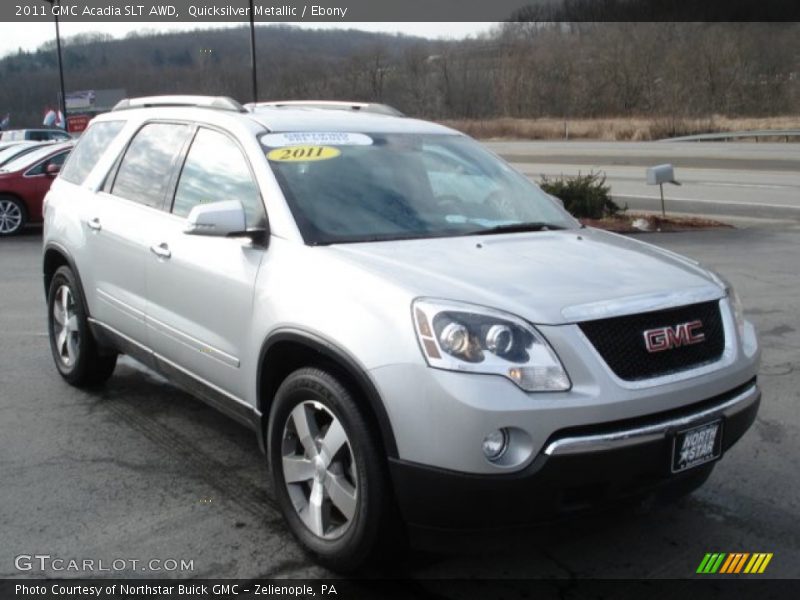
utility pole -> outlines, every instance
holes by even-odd
[[[251,61],[252,89],[252,100],[254,103],[258,102],[257,73],[256,60],[255,31],[254,8],[254,0],[249,0],[250,8],[250,39]]]

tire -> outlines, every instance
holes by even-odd
[[[101,354],[89,327],[86,308],[83,303],[82,295],[76,278],[70,267],[62,266],[55,273],[50,284],[48,294],[48,330],[51,349],[56,366],[61,376],[70,384],[77,387],[90,387],[102,384],[111,376],[116,365],[117,353]]]
[[[268,458],[276,499],[293,534],[320,564],[339,572],[353,572],[365,566],[377,554],[378,545],[394,538],[390,526],[393,505],[381,446],[351,393],[333,374],[316,368],[304,368],[291,373],[279,387],[272,404],[268,426]]]
[[[0,195],[0,237],[11,236],[19,233],[23,230],[28,219],[26,209],[23,203],[15,197],[4,195]]]

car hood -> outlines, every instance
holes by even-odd
[[[560,324],[644,311],[724,297],[724,283],[693,260],[636,240],[598,230],[586,229],[336,245],[328,247],[336,256],[406,289],[413,295],[468,302],[505,310],[538,324]]]

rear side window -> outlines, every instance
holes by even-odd
[[[263,204],[256,184],[253,179],[246,160],[236,143],[224,134],[201,127],[193,141],[182,171],[176,192],[172,211],[175,215],[186,217],[194,206],[204,203],[228,200],[239,200],[245,209],[247,229],[255,229],[264,227],[265,215]]]
[[[94,124],[83,134],[73,151],[70,158],[61,174],[61,178],[75,184],[82,184],[98,160],[125,125],[125,121],[109,121]]]
[[[165,123],[150,123],[141,128],[130,144],[122,160],[113,185],[111,194],[152,207],[161,208],[168,190],[174,169],[175,160],[181,151],[191,130],[189,125]]]

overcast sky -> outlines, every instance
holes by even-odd
[[[449,23],[436,22],[402,23],[369,23],[363,22],[340,23],[288,23],[306,28],[351,28],[364,30],[406,34],[434,38],[460,38],[486,31],[494,24],[488,23],[453,22]],[[123,37],[131,31],[153,30],[161,32],[166,31],[182,31],[215,27],[232,27],[245,25],[242,23],[183,23],[175,24],[153,23],[61,23],[61,39],[80,33],[101,31],[117,37]],[[34,50],[43,43],[55,37],[55,27],[53,23],[17,23],[1,22],[0,27],[0,57],[16,51],[20,47],[26,50]]]

